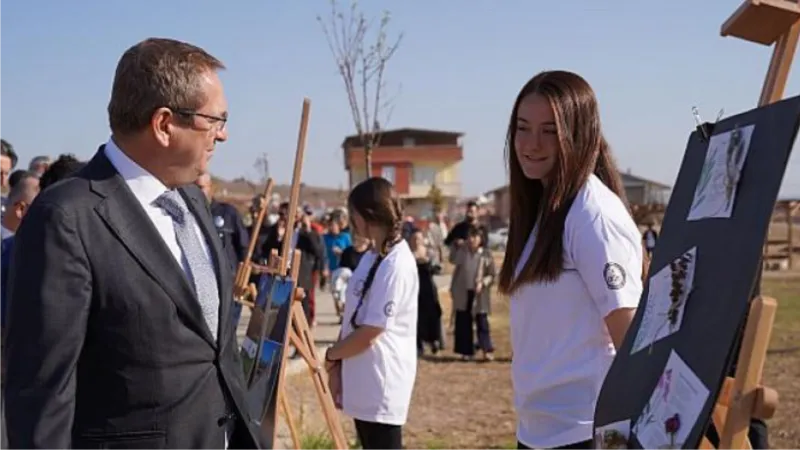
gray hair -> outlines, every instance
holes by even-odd
[[[48,156],[37,156],[33,158],[29,164],[29,170],[35,170],[36,165],[44,163],[45,164],[49,164],[51,160],[52,159]]]

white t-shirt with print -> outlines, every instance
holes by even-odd
[[[417,356],[416,343],[419,282],[416,261],[407,243],[402,241],[394,245],[381,263],[356,318],[356,325],[369,325],[385,329],[366,351],[342,361],[342,407],[344,414],[359,420],[402,426],[406,421],[417,369]],[[342,327],[342,339],[352,333],[351,318],[357,308],[366,277],[377,255],[373,250],[362,257],[348,284]]]
[[[513,351],[512,370],[515,404],[518,418],[517,439],[530,448],[552,448],[591,439],[594,411],[601,386],[616,352],[604,320],[607,315],[618,308],[637,308],[642,291],[641,281],[643,254],[640,233],[622,201],[595,176],[591,176],[577,196],[566,217],[563,237],[564,271],[554,283],[528,283],[519,287],[510,300],[510,321]],[[536,226],[530,236],[516,268],[517,275],[533,249],[537,231]]]

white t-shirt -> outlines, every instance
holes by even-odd
[[[637,308],[642,291],[641,275],[643,254],[640,233],[622,201],[595,176],[591,176],[577,196],[566,218],[563,237],[564,257],[564,271],[554,283],[528,283],[519,287],[510,300],[510,322],[513,352],[512,370],[515,404],[518,418],[517,439],[530,448],[552,448],[591,439],[593,419],[597,398],[606,374],[616,352],[604,321],[605,316],[618,308]],[[537,231],[534,227],[516,269],[517,275],[533,249]]]
[[[356,419],[392,425],[403,425],[406,421],[417,369],[417,319],[419,283],[416,261],[407,243],[403,240],[395,245],[381,263],[356,318],[356,325],[369,325],[385,329],[366,351],[342,361],[342,407],[345,414]],[[342,327],[342,338],[352,333],[351,320],[359,302],[366,277],[377,255],[373,250],[362,257],[348,284]]]

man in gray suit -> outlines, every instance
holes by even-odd
[[[9,443],[12,448],[258,448],[264,442],[257,426],[250,418],[232,321],[228,320],[232,303],[232,277],[202,192],[193,183],[205,169],[217,142],[226,140],[227,105],[218,73],[223,63],[196,46],[169,39],[147,39],[126,50],[117,66],[108,111],[112,135],[81,172],[44,192],[33,204],[17,233],[10,277],[5,400]]]

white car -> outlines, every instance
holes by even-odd
[[[488,234],[488,247],[493,250],[505,250],[507,241],[508,228],[504,227],[493,231]]]

